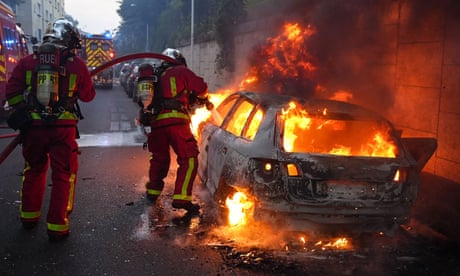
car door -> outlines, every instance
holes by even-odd
[[[204,125],[200,133],[198,141],[200,152],[198,159],[199,161],[198,175],[212,193],[214,192],[217,186],[217,181],[216,183],[217,176],[216,167],[220,167],[219,165],[213,163],[216,159],[221,160],[214,155],[223,150],[221,145],[225,140],[221,136],[226,134],[222,134],[221,126],[239,98],[239,95],[231,95],[224,100],[217,108],[212,111],[212,116]]]

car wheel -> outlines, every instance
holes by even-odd
[[[232,187],[225,184],[220,184],[214,195],[214,200],[217,206],[216,205],[218,212],[217,217],[219,224],[226,225],[228,222],[228,210],[226,206],[226,199],[229,197],[233,196],[237,191],[236,189]]]

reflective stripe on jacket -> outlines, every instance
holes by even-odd
[[[189,97],[192,92],[195,96],[199,97],[207,93],[207,83],[184,65],[179,65],[177,66],[172,66],[166,69],[160,76],[160,85],[159,85],[162,98],[167,99],[175,99],[181,103],[185,108],[189,106]],[[186,124],[190,123],[190,117],[186,110],[168,109],[164,109],[156,116],[155,120],[153,120],[151,125],[153,128],[177,124]]]

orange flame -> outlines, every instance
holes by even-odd
[[[236,226],[247,225],[248,221],[252,217],[254,206],[254,202],[250,200],[246,194],[242,192],[236,192],[233,196],[226,199],[226,205],[229,211],[228,218],[229,224],[232,226]]]
[[[199,132],[198,130],[201,123],[206,121],[208,119],[213,115],[212,111],[206,109],[206,107],[200,107],[195,110],[193,115],[191,117],[191,121],[190,126],[193,134],[197,137],[199,136]],[[223,92],[209,94],[209,99],[212,104],[216,107],[222,102],[229,93],[229,91],[221,91]]]
[[[266,45],[260,50],[259,54],[265,63],[252,66],[244,79],[240,84],[240,89],[248,89],[249,86],[256,84],[259,80],[269,79],[274,76],[280,77],[297,78],[301,77],[305,78],[317,69],[312,63],[313,57],[306,51],[305,43],[317,31],[310,25],[304,28],[297,23],[286,23],[283,27],[282,32],[278,36],[267,39]],[[276,90],[280,90],[276,87],[272,87]]]
[[[284,123],[284,134],[283,147],[288,152],[309,152],[324,153],[348,156],[352,155],[357,156],[382,157],[387,157],[392,158],[396,157],[397,148],[393,141],[386,135],[384,130],[376,130],[362,129],[366,126],[356,126],[353,128],[346,125],[354,124],[365,124],[358,121],[354,122],[349,122],[327,119],[328,109],[323,109],[319,118],[310,116],[308,112],[300,107],[295,102],[290,102],[287,109],[283,109],[281,117]],[[347,141],[347,144],[339,144],[342,140]],[[360,129],[359,134],[356,129]]]

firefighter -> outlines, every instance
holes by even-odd
[[[199,214],[200,205],[192,203],[192,192],[198,164],[197,157],[199,153],[198,146],[190,127],[191,118],[188,109],[195,103],[203,104],[208,103],[208,91],[206,82],[187,67],[186,61],[180,51],[168,48],[162,54],[179,61],[180,65],[163,62],[157,71],[159,81],[155,87],[152,103],[144,114],[149,118],[151,131],[148,135],[147,144],[150,154],[149,180],[146,185],[147,198],[152,202],[156,201],[164,187],[164,179],[169,171],[170,161],[170,146],[177,155],[178,166],[173,197],[172,206],[177,209],[185,209],[190,214],[195,215]]]
[[[24,229],[32,229],[37,225],[41,217],[41,210],[45,193],[48,167],[51,166],[51,175],[52,185],[49,204],[49,208],[46,219],[49,242],[58,241],[66,239],[70,233],[69,214],[73,211],[78,166],[77,121],[82,118],[77,101],[89,102],[96,96],[90,74],[83,60],[74,55],[74,51],[80,47],[80,36],[78,31],[71,22],[63,18],[58,18],[47,26],[43,39],[43,43],[38,47],[37,52],[20,60],[7,83],[6,94],[9,105],[15,109],[8,119],[8,123],[11,128],[19,129],[22,136],[22,152],[25,162],[23,174],[21,192],[20,217]]]

